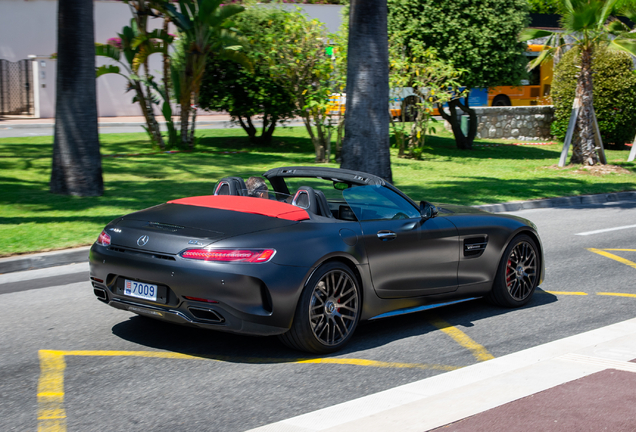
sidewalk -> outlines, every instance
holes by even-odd
[[[636,430],[636,354],[636,318],[566,338],[361,398],[251,430],[250,432],[315,432],[319,431],[378,432],[396,431],[405,432],[443,431],[454,432],[522,432],[539,431],[572,432],[593,431],[632,432]]]
[[[15,128],[25,128],[52,127],[55,122],[55,118],[27,118],[24,116],[6,116],[0,118],[0,129],[8,127]],[[99,117],[98,120],[99,127],[131,126],[140,125],[145,125],[145,120],[143,116],[128,116],[126,117]],[[230,115],[226,114],[207,114],[205,115],[197,115],[197,125],[203,125],[219,123],[226,123],[231,121]],[[166,124],[162,117],[157,115],[157,120],[159,124]],[[172,118],[176,122],[180,121],[180,117],[176,116]]]

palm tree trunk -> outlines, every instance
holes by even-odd
[[[347,78],[347,92],[345,126],[345,136],[342,148],[342,168],[364,171],[381,177],[392,182],[390,158],[389,125],[389,101],[387,11],[387,0],[352,0],[350,8]]]
[[[581,164],[594,165],[599,163],[599,159],[595,146],[594,134],[593,95],[593,86],[591,62],[592,62],[592,47],[581,50],[581,70],[577,81],[576,96],[580,97],[581,103],[581,108],[576,125],[573,144],[573,151],[570,163],[575,164]]]
[[[93,9],[93,0],[58,0],[58,49],[56,92],[56,116],[50,189],[51,193],[80,196],[101,196],[103,192],[103,182],[97,116]]]

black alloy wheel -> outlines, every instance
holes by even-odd
[[[538,249],[533,239],[527,235],[523,234],[515,237],[510,243],[503,254],[492,289],[488,298],[492,302],[501,306],[510,307],[518,307],[528,303],[535,290],[539,280],[540,265]]]
[[[320,354],[334,352],[338,350],[349,341],[358,323],[361,307],[361,302],[359,285],[356,277],[346,265],[338,262],[332,262],[318,268],[306,285],[301,295],[292,326],[288,332],[280,336],[281,341],[291,348],[303,351]]]

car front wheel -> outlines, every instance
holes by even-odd
[[[335,352],[344,346],[350,339],[358,323],[361,307],[361,301],[359,285],[355,276],[347,266],[338,262],[332,262],[319,267],[313,274],[304,288],[297,306],[293,323],[289,331],[279,337],[284,344],[294,349],[319,354]]]
[[[507,247],[501,259],[493,286],[488,298],[493,303],[506,307],[517,307],[522,306],[529,302],[538,284],[540,267],[538,248],[533,239],[527,235],[522,234],[515,237]]]

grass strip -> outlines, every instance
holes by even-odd
[[[233,174],[244,177],[261,174],[268,169],[281,166],[314,164],[313,146],[302,127],[278,128],[271,146],[256,146],[249,143],[240,129],[205,129],[197,131],[198,143],[194,152],[160,152],[151,148],[144,133],[100,135],[105,189],[102,197],[84,198],[53,195],[49,193],[52,146],[53,137],[0,138],[0,256],[92,244],[105,224],[116,217],[181,197],[212,194],[216,180]],[[428,138],[421,160],[397,158],[397,151],[392,148],[392,165],[394,184],[416,200],[469,205],[587,194],[616,192],[636,189],[635,165],[626,162],[628,151],[606,151],[609,164],[621,166],[620,172],[597,175],[576,167],[556,168],[562,144],[542,145],[515,145],[505,140],[477,140],[473,151],[458,151],[450,134],[444,131]],[[339,167],[335,162],[324,166]]]

